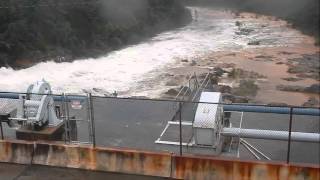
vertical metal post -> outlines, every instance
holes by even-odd
[[[289,130],[288,144],[287,155],[287,163],[288,165],[290,161],[290,157],[291,143],[291,139],[292,125],[292,119],[293,111],[293,107],[290,107],[290,115]]]
[[[196,80],[196,92],[199,88],[199,83],[198,78],[196,73],[194,73]]]
[[[92,136],[93,138],[92,128],[91,113],[90,100],[89,93],[87,93],[87,97],[86,101],[87,105],[87,115],[86,113],[87,117],[88,128],[89,136],[89,141],[92,145],[93,141],[93,140]]]
[[[179,153],[180,151],[180,156],[182,156],[182,114],[181,116],[182,110],[182,105],[180,101],[179,104],[179,138],[180,146],[179,144],[180,149]]]
[[[70,138],[70,134],[69,127],[70,129],[69,120],[69,110],[67,96],[66,97],[65,93],[63,93],[63,99],[64,99],[63,103],[64,107],[63,105],[64,109],[64,123],[65,127],[64,125],[65,129],[65,143],[69,142],[67,143],[70,143],[71,139]]]
[[[0,116],[0,127],[1,135],[1,139],[4,140],[4,136],[3,131],[2,120]]]
[[[67,134],[66,119],[66,112],[65,103],[66,105],[65,99],[65,95],[63,92],[61,96],[63,100],[62,101],[62,108],[63,116],[64,130],[64,142],[67,143],[67,136],[66,138]]]
[[[70,144],[72,140],[71,137],[71,133],[70,135],[71,131],[70,118],[69,104],[68,102],[68,98],[66,95],[66,113],[67,111],[66,115],[67,114],[66,118],[67,122],[67,128],[68,140]]]
[[[92,137],[92,141],[93,147],[96,147],[95,131],[94,115],[92,100],[92,96],[90,92],[89,94],[89,99],[88,103],[89,107],[89,118],[91,122],[91,127]]]

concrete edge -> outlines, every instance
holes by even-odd
[[[289,165],[280,163],[258,162],[245,161],[212,157],[194,156],[180,156],[164,152],[156,153],[152,152],[118,148],[107,148],[99,147],[95,148],[83,145],[68,145],[56,142],[32,142],[17,140],[0,140],[0,162],[24,164],[32,164],[92,170],[142,175],[146,175],[164,177],[170,177],[180,179],[273,179],[294,179],[298,178],[309,179],[320,179],[320,166],[310,166],[301,164],[297,165]]]

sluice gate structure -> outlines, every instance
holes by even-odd
[[[111,172],[177,179],[320,179],[320,123],[319,119],[320,109],[316,108],[292,107],[282,107],[247,104],[229,104],[223,103],[221,93],[210,91],[207,87],[210,79],[208,74],[202,82],[187,86],[182,88],[175,100],[160,100],[93,96],[89,93],[85,96],[68,94],[54,95],[45,81],[38,82],[30,86],[26,93],[19,93],[5,92],[0,93],[0,163],[14,163],[28,165],[44,165],[48,167],[58,167],[79,169],[104,172]]]

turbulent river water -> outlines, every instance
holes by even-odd
[[[86,59],[76,60],[71,63],[67,63],[43,62],[29,68],[20,70],[14,70],[10,68],[0,68],[0,90],[18,92],[25,91],[28,85],[42,79],[47,80],[52,86],[54,93],[59,93],[63,92],[76,93],[92,92],[101,95],[106,93],[116,91],[125,96],[132,96],[146,91],[141,84],[145,82],[145,79],[155,75],[154,71],[161,73],[165,68],[177,65],[178,59],[193,59],[211,52],[222,51],[237,51],[249,48],[257,48],[257,46],[247,46],[248,42],[258,40],[263,40],[258,47],[275,46],[288,46],[288,45],[297,43],[301,40],[296,35],[297,31],[289,28],[285,25],[280,23],[275,24],[274,20],[266,18],[251,18],[245,19],[247,27],[255,30],[249,35],[240,35],[235,32],[238,30],[236,23],[238,17],[227,11],[203,8],[193,7],[189,9],[193,12],[197,11],[198,17],[189,24],[184,27],[161,33],[146,41],[109,53],[104,56],[94,59]]]

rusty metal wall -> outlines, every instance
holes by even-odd
[[[167,177],[170,177],[171,170],[171,154],[165,153],[157,154],[159,153],[142,152],[133,150],[102,148],[96,148],[86,147],[83,145],[73,145],[55,144],[37,143],[33,159],[33,164],[46,165],[61,167],[67,167],[84,169],[105,171],[147,175]]]
[[[281,180],[286,179],[303,179],[318,180],[320,177],[320,171],[319,167],[313,166],[315,167],[310,166],[308,167],[301,165],[289,165],[277,163],[268,163],[243,161],[231,159],[207,158],[196,157],[186,156],[176,156],[172,158],[174,163],[173,166],[174,172],[172,177],[180,179],[238,179],[249,180],[277,179]]]
[[[23,164],[30,164],[32,163],[32,159],[34,148],[34,143],[32,142],[22,141],[16,140],[12,141],[8,141],[0,140],[0,162],[5,162]]]
[[[201,156],[179,156],[168,153],[156,153],[125,149],[99,148],[93,148],[89,146],[79,145],[68,145],[55,143],[39,142],[31,142],[11,140],[12,141],[0,141],[0,162],[4,162],[26,164],[34,164],[94,170],[123,173],[169,177],[180,179],[252,179],[305,179],[318,180],[320,177],[320,167],[305,164],[301,165],[290,165],[278,163],[253,162],[236,160],[232,159],[212,158]]]

